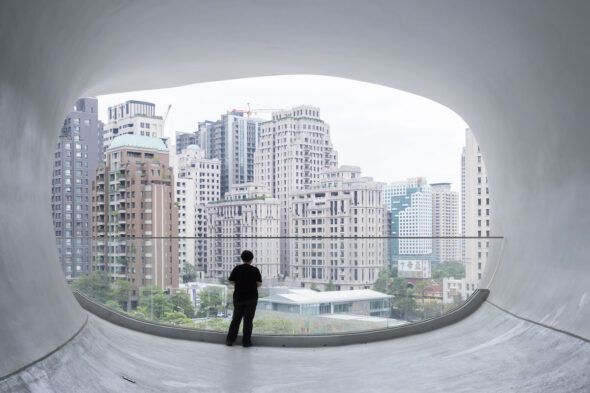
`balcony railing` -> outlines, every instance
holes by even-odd
[[[71,285],[82,293],[112,309],[136,319],[195,329],[226,331],[231,320],[233,287],[227,280],[232,269],[240,263],[238,252],[251,248],[255,256],[253,263],[262,272],[263,284],[260,288],[254,332],[260,334],[309,335],[359,332],[405,325],[443,316],[462,305],[477,289],[486,266],[497,262],[490,259],[494,250],[501,250],[502,237],[453,237],[443,238],[421,237],[222,237],[128,237],[124,240],[106,237],[88,238],[93,245],[104,245],[104,249],[90,259],[97,262],[91,274],[73,280]],[[417,248],[414,255],[407,250],[414,242]]]

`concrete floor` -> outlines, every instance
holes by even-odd
[[[227,347],[220,345],[168,339],[139,333],[116,326],[90,315],[86,329],[64,348],[30,368],[0,383],[0,392],[289,392],[590,392],[590,344],[580,339],[515,318],[486,302],[478,312],[458,324],[429,333],[395,340],[368,344],[316,349],[258,348]],[[127,382],[123,376],[133,379],[135,383]]]

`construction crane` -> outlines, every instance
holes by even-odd
[[[170,103],[165,114],[163,118],[163,121],[162,126],[163,130],[161,131],[164,131],[164,127],[169,114],[172,106]]]
[[[278,108],[258,108],[252,109],[249,102],[248,104],[247,102],[247,109],[239,109],[235,108],[230,111],[235,112],[236,112],[244,114],[249,118],[253,115],[252,114],[264,112],[271,112],[283,110],[284,109]]]

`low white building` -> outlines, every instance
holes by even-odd
[[[270,296],[258,299],[258,309],[262,310],[292,313],[302,315],[345,314],[385,317],[389,316],[392,296],[369,289],[357,290],[330,291],[320,292],[308,289],[291,289],[282,287],[270,288]]]
[[[213,202],[207,205],[209,243],[208,250],[208,277],[226,279],[234,267],[241,262],[240,257],[241,252],[246,249],[251,250],[255,256],[253,264],[259,268],[264,279],[279,277],[280,257],[280,201],[271,197],[268,188],[259,184],[250,183],[232,185],[230,191],[225,194],[224,199]]]
[[[464,301],[472,294],[474,290],[470,286],[465,278],[461,279],[456,279],[452,277],[448,278],[443,278],[443,303],[448,304],[453,303],[459,297],[459,301]]]
[[[387,235],[387,212],[382,200],[382,183],[374,182],[370,177],[361,177],[361,168],[354,166],[343,166],[336,169],[329,169],[322,172],[318,183],[310,185],[307,189],[291,193],[289,210],[289,234],[296,238],[289,242],[290,277],[300,281],[305,288],[314,286],[326,288],[332,285],[338,290],[369,289],[377,279],[379,272],[387,266],[386,241],[383,237]]]

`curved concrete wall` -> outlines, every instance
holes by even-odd
[[[586,150],[590,147],[587,116],[590,60],[590,29],[586,28],[590,4],[582,0],[565,2],[529,0],[400,1],[259,1],[246,4],[242,1],[123,2],[82,0],[42,2],[8,0],[0,3],[0,298],[0,354],[0,376],[16,371],[62,344],[83,325],[84,315],[63,283],[56,259],[49,208],[49,178],[53,145],[62,120],[77,96],[162,87],[239,77],[296,73],[323,74],[362,80],[407,90],[436,100],[456,111],[472,126],[486,157],[493,197],[495,233],[506,236],[501,263],[490,285],[490,301],[522,317],[590,339],[589,251],[590,207],[586,200],[590,190],[590,164]]]

